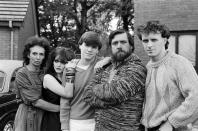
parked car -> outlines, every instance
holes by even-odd
[[[12,131],[13,127],[13,124],[16,112],[18,108],[18,104],[15,93],[14,92],[15,88],[16,88],[13,83],[15,81],[16,71],[21,67],[23,62],[19,60],[0,60],[0,131]]]

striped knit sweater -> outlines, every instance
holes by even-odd
[[[84,93],[84,100],[90,104],[91,106],[95,108],[96,127],[95,131],[141,131],[142,129],[140,122],[140,120],[142,113],[142,109],[144,98],[145,83],[146,75],[146,69],[143,65],[138,57],[134,53],[126,59],[122,63],[117,63],[113,61],[111,65],[96,74],[95,78],[91,81],[89,86],[86,89]]]

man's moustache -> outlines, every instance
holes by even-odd
[[[122,49],[118,49],[118,52],[123,52],[123,50]]]

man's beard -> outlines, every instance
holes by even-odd
[[[112,56],[114,60],[120,62],[120,61],[124,61],[125,59],[131,55],[132,51],[130,50],[126,51],[128,52],[122,50],[121,48],[118,52],[114,53],[112,53]]]

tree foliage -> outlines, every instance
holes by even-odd
[[[117,11],[116,12],[116,16],[120,17],[122,19],[119,22],[118,26],[120,26],[124,29],[128,31],[131,30],[133,31],[134,30],[133,26],[134,22],[133,23],[134,15],[134,5],[133,0],[121,0],[120,3],[121,3]]]
[[[132,26],[131,22],[133,18],[133,7],[132,0],[38,0],[39,23],[40,27],[40,31],[41,35],[47,37],[50,41],[53,47],[59,46],[63,46],[71,48],[75,51],[79,52],[77,43],[80,37],[85,31],[92,30],[96,31],[102,34],[102,37],[103,43],[107,43],[107,35],[106,33],[110,31],[110,21],[116,16],[121,18],[118,24],[118,27],[121,28],[123,27],[124,29],[129,30],[128,28]]]

